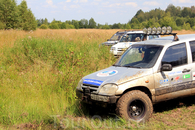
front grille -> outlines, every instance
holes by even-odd
[[[124,51],[126,49],[123,48],[119,48],[116,50],[120,51]]]
[[[92,85],[86,84],[84,84],[83,83],[82,88],[84,91],[85,93],[85,90],[90,90],[90,94],[92,92],[96,92],[99,87],[99,86]]]
[[[94,88],[98,88],[100,86],[91,85],[87,84],[83,84],[83,86],[93,87]]]

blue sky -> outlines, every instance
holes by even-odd
[[[156,8],[160,8],[164,10],[166,9],[169,4],[173,4],[175,6],[186,7],[190,7],[194,5],[195,5],[195,0],[26,0],[27,2],[28,8],[30,8],[37,19],[43,18],[47,18],[50,23],[53,19],[62,21],[63,22],[67,20],[80,20],[84,18],[85,19],[89,20],[90,18],[94,18],[95,22],[98,23],[103,24],[108,23],[106,24],[123,23],[127,23],[136,13],[141,8],[144,12],[149,11]],[[17,3],[20,4],[22,0],[17,0]]]

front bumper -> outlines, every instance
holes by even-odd
[[[76,94],[78,98],[79,99],[84,102],[89,104],[96,103],[101,103],[114,104],[118,101],[116,100],[121,96],[106,96],[94,94],[86,93],[84,93],[78,90],[76,90]]]
[[[110,50],[110,54],[111,53],[116,56],[118,56],[122,55],[124,51],[116,51]]]

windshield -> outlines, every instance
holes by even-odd
[[[163,47],[162,46],[152,45],[132,45],[120,58],[114,65],[115,66],[125,67],[140,68],[149,68],[153,67]]]
[[[144,34],[142,33],[139,34],[139,33],[134,34],[136,33],[132,34],[134,33],[130,34],[128,34],[123,36],[120,41],[121,42],[135,42],[142,41],[142,40],[144,36]]]
[[[122,36],[124,33],[117,33],[113,35],[110,39],[110,41],[119,41]]]

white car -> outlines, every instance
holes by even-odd
[[[149,35],[145,36],[143,32],[144,31],[129,31],[127,34],[123,35],[123,36],[118,43],[112,46],[110,50],[110,51],[113,55],[118,56],[122,55],[123,52],[129,47],[135,43],[142,41],[152,39],[161,37],[158,35]]]

